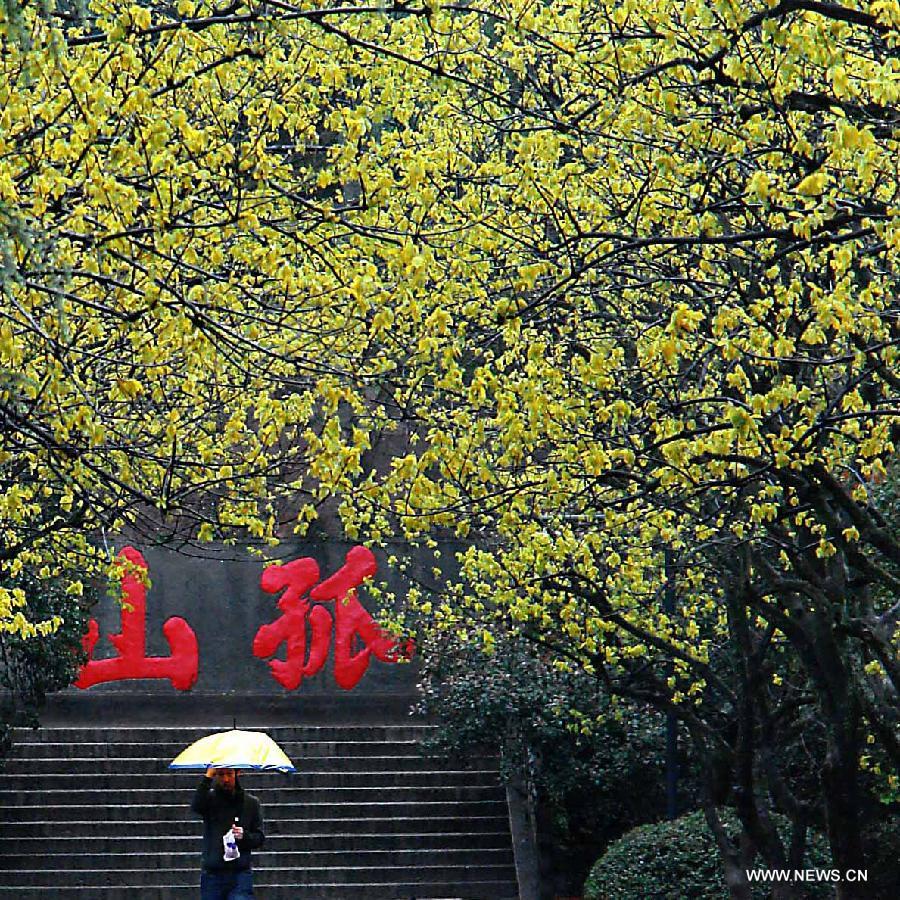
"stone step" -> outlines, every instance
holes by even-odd
[[[144,851],[139,853],[119,852],[92,853],[81,847],[72,852],[59,852],[32,854],[11,853],[9,846],[0,860],[0,872],[39,870],[49,867],[57,871],[95,869],[122,870],[140,869],[173,870],[192,867],[200,857],[201,843],[198,838],[194,847],[175,852],[169,848]],[[509,866],[513,864],[512,849],[490,849],[475,846],[461,849],[422,849],[352,850],[353,867],[369,867],[374,872],[390,867],[437,866],[451,865],[478,868],[485,866]],[[321,851],[279,850],[269,848],[252,853],[254,868],[269,870],[324,868],[333,870],[345,867],[348,861],[347,852],[342,850]]]
[[[474,847],[490,850],[509,850],[511,838],[506,830],[489,831],[435,832],[361,833],[356,831],[333,834],[289,833],[273,833],[268,822],[265,849],[259,852],[266,856],[270,851],[339,852],[344,854],[376,850],[404,852],[410,848],[421,850],[463,850]],[[201,825],[198,819],[191,832],[182,834],[163,833],[154,835],[146,833],[123,835],[118,828],[115,834],[103,835],[88,833],[77,836],[55,835],[52,843],[53,853],[76,854],[94,854],[117,853],[140,854],[153,853],[163,843],[174,852],[199,853]],[[6,857],[33,856],[47,857],[48,842],[44,836],[11,836],[8,830],[3,840]],[[0,855],[0,868],[4,857]]]
[[[337,819],[371,818],[378,815],[390,817],[429,816],[467,818],[471,816],[498,815],[506,806],[505,800],[464,800],[428,801],[404,802],[382,801],[377,803],[333,802],[291,804],[269,803],[264,810],[267,819],[277,820],[291,814],[296,818],[316,819],[327,813]],[[103,821],[104,811],[106,821],[117,822],[147,819],[190,820],[191,813],[186,804],[163,806],[103,806],[96,804],[68,804],[56,806],[41,805],[22,805],[4,811],[16,821],[27,822],[44,822],[48,808],[52,809],[55,819],[60,822],[87,821],[96,822]]]
[[[433,784],[426,786],[398,786],[385,788],[381,786],[329,787],[310,786],[304,787],[284,787],[268,794],[254,791],[267,808],[271,805],[315,805],[330,802],[342,805],[349,801],[355,805],[376,804],[382,801],[393,803],[415,803],[421,801],[434,803],[494,800],[500,802],[505,801],[505,791],[500,786],[456,785]],[[155,805],[181,805],[189,807],[194,795],[193,788],[174,789],[168,788],[135,787],[128,789],[105,789],[94,787],[90,788],[21,789],[17,790],[0,789],[0,806],[14,808],[41,805],[56,807],[83,806],[102,798],[103,804],[119,807],[134,806],[145,809]]]
[[[368,866],[314,867],[300,869],[267,867],[259,870],[255,876],[261,888],[267,883],[305,885],[324,882],[345,885],[380,884],[391,886],[401,883],[428,885],[433,882],[464,882],[469,879],[514,882],[514,871],[510,865],[480,865],[476,868],[464,865],[437,864],[422,866],[388,865],[375,870]],[[160,881],[160,869],[122,869],[95,868],[77,870],[65,869],[66,891],[71,886],[91,886],[101,888],[107,885],[156,886]],[[38,884],[48,884],[51,880],[48,875],[55,875],[59,888],[59,873],[40,868],[31,870],[8,870],[3,873],[4,887],[31,887]],[[199,877],[195,867],[165,869],[165,880],[174,884],[195,884]]]
[[[519,895],[514,882],[507,879],[487,880],[474,878],[467,882],[396,883],[389,885],[368,882],[352,885],[322,881],[297,885],[292,878],[282,884],[257,878],[258,895],[266,900],[487,900],[519,900]],[[66,885],[66,900],[136,900],[197,900],[199,877],[196,873],[190,882],[177,884],[165,878],[153,886],[106,882],[100,886]],[[60,900],[58,879],[49,877],[42,881],[36,881],[27,887],[0,885],[0,897],[14,897],[18,900]]]
[[[267,784],[282,785],[302,776],[338,772],[357,773],[391,772],[406,773],[444,771],[453,772],[470,772],[499,771],[499,763],[496,757],[473,757],[468,760],[450,760],[410,755],[406,756],[321,756],[294,760],[299,771],[285,774],[278,772],[246,772],[241,776],[245,782],[253,785],[253,789]],[[167,775],[177,779],[179,784],[190,784],[204,774],[198,769],[169,769],[170,758],[130,757],[97,759],[74,757],[69,759],[45,758],[8,760],[4,769],[0,770],[0,779],[14,775],[51,775],[55,774],[92,775]]]
[[[247,773],[242,782],[262,800],[267,845],[253,855],[259,895],[269,900],[510,900],[517,894],[505,790],[499,782],[499,760],[474,748],[464,764],[423,753],[423,743],[434,731],[431,725],[412,723],[389,725],[262,726],[298,765],[299,774]],[[0,831],[4,846],[0,859],[0,898],[16,893],[16,900],[47,900],[57,897],[155,900],[197,896],[202,822],[189,808],[199,773],[168,771],[168,762],[189,743],[223,727],[217,722],[211,726],[114,728],[59,726],[18,734],[19,740],[0,775]]]
[[[210,734],[229,730],[220,723],[206,726],[129,726],[125,728],[114,726],[46,726],[35,730],[14,729],[13,741],[18,745],[41,742],[74,744],[88,742],[107,743],[120,741],[176,743],[184,746]],[[240,730],[264,732],[281,745],[282,741],[300,742],[336,741],[341,742],[358,740],[373,741],[420,741],[435,732],[435,725],[409,723],[400,725],[257,725],[240,725]]]
[[[122,740],[118,741],[65,742],[45,741],[16,745],[10,753],[9,761],[43,758],[59,758],[74,754],[76,747],[78,757],[107,758],[115,759],[141,757],[164,761],[167,766],[191,741],[187,740],[149,742]],[[286,754],[295,762],[321,757],[354,757],[383,756],[439,759],[440,757],[423,753],[421,742],[413,740],[359,740],[349,741],[317,741],[278,742]],[[470,758],[484,758],[484,754],[475,751]]]
[[[430,812],[417,815],[390,815],[359,817],[349,824],[346,819],[334,817],[316,818],[267,818],[265,826],[267,836],[300,834],[304,832],[332,835],[346,835],[349,828],[358,829],[361,834],[377,833],[392,835],[403,833],[416,834],[438,834],[489,833],[508,830],[508,817],[505,805],[491,814],[456,816],[436,815]],[[29,837],[53,838],[85,833],[127,837],[145,835],[149,837],[196,836],[201,826],[199,818],[163,819],[125,819],[116,821],[112,829],[107,828],[107,822],[98,820],[96,806],[87,810],[91,818],[73,819],[62,822],[51,818],[48,812],[29,821],[20,817],[0,819],[0,834],[14,838]],[[0,809],[0,816],[7,816],[6,811]],[[321,810],[320,817],[329,810]]]
[[[495,787],[500,784],[497,769],[479,769],[461,770],[428,768],[415,771],[366,769],[351,771],[342,770],[339,759],[334,768],[311,772],[304,770],[288,776],[281,776],[274,773],[246,774],[240,778],[244,787],[259,796],[293,788],[429,787],[436,785],[484,786]],[[164,768],[143,772],[138,768],[129,767],[115,771],[87,771],[68,771],[62,761],[57,771],[16,773],[8,770],[0,775],[0,791],[45,790],[49,791],[82,789],[103,790],[125,790],[140,784],[143,788],[158,790],[193,790],[200,779],[199,774],[169,771]]]

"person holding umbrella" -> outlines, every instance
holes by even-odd
[[[261,808],[257,797],[244,791],[234,768],[209,767],[197,788],[190,808],[204,819],[201,883],[201,900],[246,900],[254,897],[251,861],[251,851],[262,846],[265,838]]]
[[[262,814],[258,798],[244,791],[239,782],[237,774],[239,770],[297,772],[292,762],[269,736],[261,732],[234,729],[202,737],[179,754],[168,766],[174,770],[204,770],[205,774],[195,793],[191,808],[204,819],[203,849],[201,881],[201,900],[246,900],[254,897],[250,851],[261,847],[265,839]]]

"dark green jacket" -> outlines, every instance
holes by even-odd
[[[202,816],[204,823],[203,846],[203,869],[210,871],[248,870],[251,865],[251,851],[262,846],[265,838],[261,810],[258,798],[245,792],[238,782],[233,794],[214,788],[212,779],[204,776],[196,791],[191,807],[193,811]],[[236,843],[241,854],[237,860],[226,862],[224,858],[223,836],[236,821],[244,830],[244,837]]]

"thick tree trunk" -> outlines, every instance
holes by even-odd
[[[752,896],[749,883],[747,879],[745,870],[737,859],[729,857],[725,857],[725,878],[730,897],[734,900],[752,900]]]
[[[703,805],[706,821],[716,840],[724,865],[726,885],[732,900],[752,900],[750,885],[746,875],[746,869],[749,856],[743,844],[739,847],[735,847],[732,843],[714,805],[710,800],[706,799]]]
[[[861,836],[860,793],[858,780],[859,732],[859,715],[855,704],[851,699],[839,721],[830,722],[827,732],[827,754],[821,773],[821,778],[825,803],[827,827],[834,866],[844,874],[850,870],[865,870],[866,864]],[[837,900],[863,900],[866,896],[865,885],[843,880],[837,887]]]
[[[839,641],[830,623],[819,617],[813,634],[820,667],[819,682],[824,688],[819,697],[826,728],[826,754],[820,773],[827,829],[832,855],[833,867],[844,875],[851,869],[866,869],[861,836],[862,800],[859,782],[859,757],[861,750],[861,706],[854,693],[847,667],[847,650]],[[843,880],[837,886],[837,900],[862,900],[866,895],[865,885]]]
[[[802,628],[805,632],[803,640],[795,643],[814,685],[825,726],[826,752],[820,775],[833,868],[840,871],[842,879],[837,885],[836,900],[863,900],[867,894],[865,884],[843,880],[847,871],[866,869],[861,836],[862,802],[858,771],[861,748],[862,715],[860,702],[855,693],[849,668],[853,664],[845,630],[834,626],[842,619],[847,594],[846,567],[836,560],[831,563],[829,571],[820,573],[820,594],[816,608],[808,611]],[[815,583],[816,564],[810,564],[800,573],[808,575],[810,583]]]
[[[787,858],[784,846],[772,821],[757,794],[756,771],[760,722],[758,721],[757,696],[761,686],[762,674],[754,640],[748,620],[745,597],[736,593],[729,598],[730,623],[737,646],[740,650],[741,678],[739,683],[737,711],[737,734],[735,745],[734,797],[736,810],[742,826],[745,840],[750,852],[741,854],[747,861],[758,853],[763,866],[770,869],[785,869]],[[777,882],[772,885],[771,894],[773,900],[794,900],[798,892],[792,883]]]

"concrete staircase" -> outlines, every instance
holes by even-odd
[[[500,786],[495,758],[473,756],[464,767],[422,755],[420,746],[428,725],[277,726],[264,729],[281,744],[301,772],[293,776],[255,772],[241,778],[245,788],[260,798],[266,823],[267,845],[253,857],[258,896],[264,900],[376,900],[464,898],[499,900],[518,897],[505,790]],[[188,809],[199,775],[167,771],[167,764],[184,746],[219,727],[64,727],[21,732],[0,777],[0,897],[38,898],[175,898],[198,897],[201,821]]]

